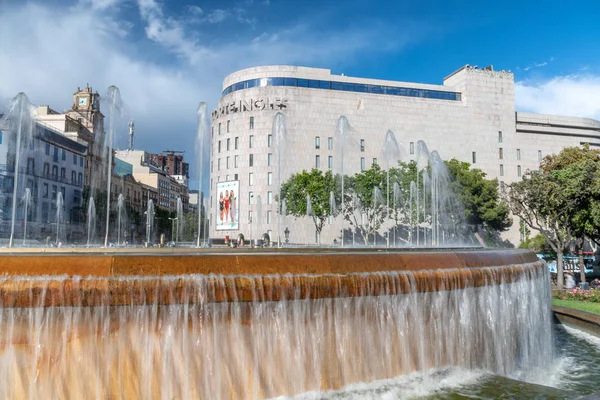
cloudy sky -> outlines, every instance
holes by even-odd
[[[365,77],[439,84],[444,77],[464,64],[487,66],[514,71],[517,84],[517,110],[600,118],[600,2],[594,1],[485,1],[409,0],[385,1],[344,0],[227,0],[213,1],[103,0],[0,0],[0,109],[18,92],[26,92],[33,104],[47,104],[60,111],[71,107],[73,91],[88,83],[103,95],[109,85],[119,86],[130,117],[136,121],[136,147],[156,152],[167,149],[193,150],[198,102],[206,101],[213,110],[220,96],[222,78],[240,68],[266,64],[292,64],[330,68],[333,73]],[[117,147],[126,147],[126,133],[123,129]]]

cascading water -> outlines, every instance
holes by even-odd
[[[393,185],[393,197],[392,195],[393,203],[394,225],[393,231],[394,233],[394,247],[398,246],[397,245],[397,237],[398,215],[398,208],[402,203],[403,199],[401,190],[398,182],[394,182]]]
[[[420,205],[420,197],[419,176],[422,171],[428,167],[429,159],[429,151],[425,143],[421,139],[417,143],[417,162],[416,193],[416,232],[417,246],[421,246],[420,233],[420,224],[421,220]]]
[[[153,201],[151,198],[148,202],[147,206],[146,217],[146,243],[149,244],[152,242],[152,236],[154,221],[154,206]]]
[[[90,247],[94,242],[96,238],[96,228],[97,218],[95,205],[95,201],[93,197],[90,197],[88,202],[87,219],[87,247]]]
[[[218,276],[190,275],[147,278],[123,277],[119,280],[130,294],[122,296],[125,303],[115,308],[106,303],[85,307],[75,297],[70,307],[43,307],[57,293],[66,292],[73,285],[83,288],[96,285],[97,278],[82,278],[70,281],[64,278],[28,277],[23,283],[23,291],[46,285],[48,290],[36,290],[32,307],[19,308],[0,302],[0,398],[75,398],[98,399],[112,398],[219,399],[241,398],[256,399],[285,395],[291,396],[324,388],[340,388],[351,384],[389,378],[414,372],[420,373],[425,384],[432,368],[457,366],[544,384],[544,370],[553,363],[549,279],[546,267],[538,266],[511,280],[510,267],[491,267],[485,270],[490,283],[499,279],[508,283],[474,287],[469,280],[457,280],[455,269],[440,272],[437,279],[443,289],[419,293],[419,272],[404,271],[359,274],[368,282],[386,281],[391,284],[378,286],[384,292],[374,291],[378,285],[364,284],[357,296],[309,299],[310,290],[285,290],[297,278],[283,275],[255,276]],[[172,288],[145,306],[133,303],[143,291],[158,286]],[[243,294],[236,291],[236,284],[242,278],[255,295],[254,301],[236,301]],[[329,277],[332,288],[342,287],[343,274]],[[181,304],[162,305],[161,298],[182,297]],[[0,287],[6,287],[10,278],[1,277]],[[407,294],[397,294],[401,287]]]
[[[23,203],[24,213],[24,218],[23,225],[24,229],[23,234],[23,246],[26,246],[27,234],[28,213],[31,202],[31,192],[29,188],[25,188],[25,193],[22,199]]]
[[[417,183],[414,181],[410,181],[410,202],[409,200],[410,207],[410,225],[409,242],[413,245],[413,235],[415,231],[418,226],[418,216],[416,215],[418,208],[418,194]]]

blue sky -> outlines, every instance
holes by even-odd
[[[47,104],[58,110],[70,108],[72,92],[88,83],[102,94],[110,84],[117,85],[137,128],[136,147],[157,152],[166,149],[193,149],[196,126],[196,109],[199,101],[207,101],[212,110],[220,97],[222,78],[237,69],[264,64],[293,64],[330,68],[335,74],[439,84],[446,75],[466,64],[510,70],[515,73],[517,110],[584,116],[600,120],[600,1],[526,1],[380,1],[254,0],[200,1],[114,0],[0,0],[0,100],[4,104],[20,90],[26,92],[34,104]],[[125,125],[116,145],[126,146]]]

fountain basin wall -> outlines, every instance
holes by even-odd
[[[519,370],[535,370],[549,363],[547,348],[551,347],[548,275],[544,265],[528,251],[352,252],[331,251],[254,253],[238,251],[192,254],[155,252],[150,255],[81,253],[0,256],[0,270],[5,275],[0,282],[0,363],[0,398],[154,398],[227,399],[266,398],[318,390],[327,390],[419,371],[426,375],[431,368],[450,366],[485,369],[507,377]]]

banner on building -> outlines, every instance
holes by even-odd
[[[216,192],[217,196],[216,225],[216,230],[220,231],[229,230],[239,230],[239,210],[238,206],[239,190],[239,181],[229,181],[227,182],[218,182]]]

